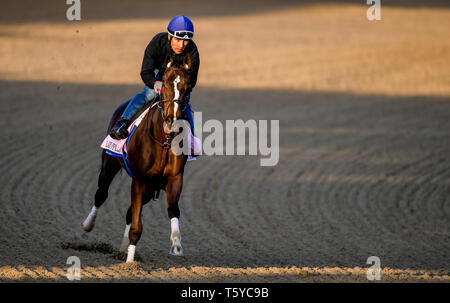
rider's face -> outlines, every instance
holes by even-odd
[[[177,39],[179,38],[174,37],[170,40],[171,35],[168,35],[168,36],[172,50],[177,54],[181,54],[184,50],[189,41],[190,40]]]

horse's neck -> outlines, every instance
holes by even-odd
[[[145,128],[150,132],[153,137],[157,139],[161,139],[161,135],[163,132],[163,121],[161,112],[161,108],[155,105],[153,108],[150,108],[148,113],[145,118],[146,119],[145,124]]]

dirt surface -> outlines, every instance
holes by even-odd
[[[100,164],[100,144],[104,137],[109,119],[115,108],[142,89],[139,73],[144,48],[155,32],[163,31],[171,15],[181,13],[163,5],[122,4],[118,1],[96,1],[98,7],[86,7],[82,22],[64,21],[65,7],[48,0],[40,11],[30,2],[23,11],[13,1],[2,5],[0,29],[1,174],[0,213],[0,281],[66,281],[67,257],[80,257],[82,281],[223,282],[366,282],[367,257],[378,256],[381,261],[381,282],[450,281],[450,75],[450,8],[437,0],[428,6],[415,5],[413,1],[382,7],[382,21],[370,22],[365,19],[367,6],[351,2],[318,4],[268,1],[256,9],[252,2],[207,6],[205,1],[190,6],[202,60],[198,84],[191,97],[194,110],[203,112],[203,119],[280,120],[280,160],[275,167],[260,167],[260,156],[204,156],[187,165],[180,203],[184,258],[168,255],[170,229],[164,193],[159,201],[146,205],[143,211],[143,235],[137,247],[137,262],[126,265],[118,252],[125,224],[125,213],[130,202],[130,179],[124,172],[116,177],[92,232],[85,234],[80,225],[92,206]],[[146,8],[151,13],[149,19],[141,15]]]

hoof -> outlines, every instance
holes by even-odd
[[[83,229],[87,232],[90,232],[94,227],[98,209],[94,206],[93,207],[87,218],[86,218],[82,224]]]
[[[169,253],[172,255],[177,256],[183,256],[183,250],[182,248],[180,239],[176,238],[171,242],[173,243],[172,245]]]
[[[128,247],[128,251],[126,263],[134,262],[135,250],[136,246],[130,244]]]
[[[91,221],[92,222],[85,222],[88,220],[86,220],[81,224],[84,230],[84,231],[88,232],[92,231],[93,227],[94,229],[95,223]]]

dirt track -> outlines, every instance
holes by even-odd
[[[379,29],[380,52],[354,47],[365,36],[357,31],[348,41],[355,44],[346,50],[337,39],[326,42],[328,48],[337,47],[326,60],[320,56],[320,35],[327,33],[316,18],[325,8],[283,6],[281,11],[248,12],[240,16],[198,17],[199,23],[210,31],[225,24],[234,24],[234,17],[255,29],[264,13],[273,22],[296,11],[317,22],[302,56],[292,57],[292,72],[288,61],[268,62],[280,83],[273,84],[256,57],[236,66],[220,65],[222,73],[215,71],[225,53],[211,54],[214,47],[205,36],[198,38],[205,51],[199,83],[192,97],[195,110],[203,112],[203,119],[280,119],[280,161],[276,167],[259,167],[259,156],[203,157],[187,166],[181,202],[181,228],[185,257],[177,258],[168,255],[170,224],[167,218],[164,194],[160,201],[146,206],[143,212],[144,233],[137,247],[138,263],[125,266],[117,253],[124,227],[124,216],[129,203],[130,180],[124,172],[113,182],[107,202],[100,210],[95,229],[90,233],[83,232],[80,226],[92,204],[100,162],[100,144],[105,134],[107,122],[115,107],[142,89],[137,74],[143,49],[141,44],[130,46],[130,53],[117,66],[104,61],[102,49],[90,57],[88,52],[111,44],[108,39],[97,41],[97,35],[107,35],[117,20],[56,27],[39,20],[26,24],[7,23],[0,26],[1,57],[0,62],[1,142],[0,281],[65,281],[66,260],[70,255],[81,258],[82,281],[261,281],[265,282],[366,281],[367,257],[376,255],[381,259],[382,281],[450,281],[450,106],[448,25],[443,30],[415,32],[417,41],[432,43],[405,54],[410,45],[395,41],[404,35],[394,32],[383,40],[383,29]],[[428,17],[426,25],[431,29],[448,19],[449,9],[385,8],[395,16],[421,14]],[[341,8],[332,5],[326,13],[350,32],[353,14],[359,13],[358,6],[346,5]],[[132,20],[125,31],[141,31],[141,23],[154,29],[162,20]],[[58,55],[81,41],[86,45],[65,61]],[[373,77],[365,77],[355,66],[369,62]],[[73,34],[77,27],[82,32],[90,26],[94,29],[78,41]],[[260,61],[271,57],[271,48],[258,53]],[[42,44],[32,50],[26,46],[37,37]],[[253,45],[249,43],[235,51],[243,54]],[[361,59],[358,54],[368,54],[371,60]],[[407,28],[424,28],[412,22]],[[121,57],[119,46],[112,55]],[[138,34],[125,38],[135,42]],[[27,51],[34,55],[34,59],[26,58]],[[307,71],[298,67],[304,61]],[[250,69],[253,59],[257,70]],[[218,87],[218,77],[225,85]],[[280,50],[289,55],[290,48]],[[284,70],[291,76],[282,78]],[[51,28],[57,38],[51,39]]]

